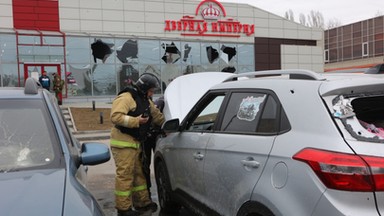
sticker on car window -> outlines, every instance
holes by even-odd
[[[337,99],[335,104],[333,105],[333,109],[334,111],[333,116],[337,118],[347,118],[355,116],[351,103],[351,99],[344,99],[344,98],[341,94]]]
[[[265,95],[261,97],[259,97],[249,96],[243,99],[240,105],[239,109],[237,113],[237,118],[241,120],[249,121],[253,121],[255,118],[257,113],[258,113],[260,106],[260,104],[264,101],[266,96]]]

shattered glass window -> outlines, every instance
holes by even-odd
[[[201,63],[204,64],[218,64],[220,47],[219,43],[201,43]]]
[[[114,63],[114,55],[111,54],[114,53],[115,49],[114,39],[110,38],[93,38],[93,42],[91,43],[91,47],[93,59],[94,63]]]
[[[162,43],[161,41],[161,46],[162,54],[161,59],[163,63],[168,64],[176,64],[180,63],[182,56],[180,44],[180,42],[168,41],[163,41]]]
[[[201,56],[200,43],[194,42],[183,42],[181,43],[182,63],[182,74],[188,74],[205,71],[202,69],[201,65]]]
[[[4,172],[46,165],[51,163],[55,158],[51,131],[46,122],[47,117],[43,112],[42,106],[31,102],[25,103],[25,101],[2,101],[0,104],[0,172]]]
[[[233,93],[228,104],[223,120],[221,128],[222,131],[239,132],[255,132],[261,115],[261,111],[265,103],[266,98],[266,94],[254,93]]]
[[[137,40],[127,39],[129,40],[123,39],[118,39],[115,41],[116,45],[116,56],[119,62],[129,64],[137,64],[138,62],[138,44]]]
[[[333,102],[333,116],[339,119],[344,123],[345,129],[349,131],[351,135],[359,140],[367,140],[372,141],[376,140],[380,142],[384,142],[384,96],[361,96],[355,97],[350,97],[338,96]]]

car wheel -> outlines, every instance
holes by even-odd
[[[180,205],[173,201],[172,198],[172,194],[170,182],[168,177],[168,173],[164,163],[160,162],[159,162],[156,167],[155,173],[156,175],[156,179],[158,194],[159,203],[161,207],[163,212],[170,213],[174,213],[180,210]]]
[[[237,215],[238,216],[274,216],[274,215],[269,209],[262,205],[257,203],[247,203],[240,209]]]

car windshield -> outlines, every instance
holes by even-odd
[[[47,166],[55,160],[55,151],[53,145],[55,136],[52,133],[52,125],[49,124],[47,112],[42,101],[38,100],[0,100],[0,172],[6,172],[37,167]]]

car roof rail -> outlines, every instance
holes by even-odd
[[[289,69],[287,70],[273,70],[259,71],[243,73],[234,75],[230,77],[223,81],[223,82],[234,81],[239,80],[239,78],[259,78],[272,76],[276,76],[289,75],[289,79],[296,79],[313,80],[317,80],[319,81],[327,79],[325,78],[318,73],[308,70],[301,70]]]
[[[34,78],[31,77],[27,78],[27,79],[25,83],[24,93],[27,94],[37,94],[38,92],[38,90],[41,86],[39,82]]]

